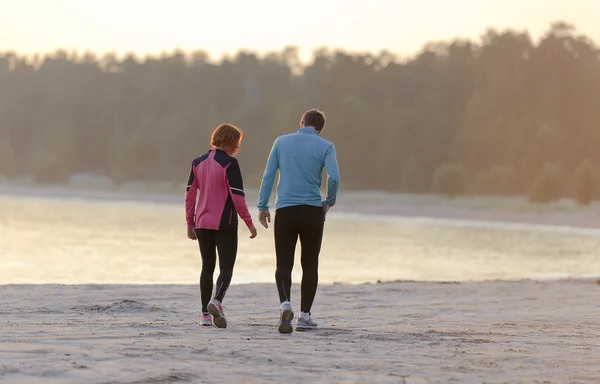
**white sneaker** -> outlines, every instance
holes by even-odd
[[[293,319],[294,315],[292,307],[290,301],[286,301],[281,304],[280,311],[280,321],[278,329],[280,333],[291,333],[293,330],[291,323]]]
[[[201,326],[212,326],[212,318],[209,313],[203,313],[200,317]]]
[[[318,330],[318,325],[311,317],[309,313],[308,316],[302,316],[302,315],[298,318],[296,328],[297,331],[314,330]]]
[[[207,308],[209,312],[213,317],[214,324],[219,328],[227,328],[227,323],[221,303],[221,302],[213,298],[208,305]]]

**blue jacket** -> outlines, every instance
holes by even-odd
[[[276,209],[298,205],[322,206],[321,187],[323,168],[327,171],[328,179],[325,203],[331,206],[335,205],[340,178],[335,147],[331,142],[319,136],[315,129],[311,127],[303,127],[297,133],[281,136],[276,139],[270,153],[260,188],[258,210],[269,210],[269,202],[277,170],[279,170],[279,181],[277,187],[277,196]]]

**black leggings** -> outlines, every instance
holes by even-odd
[[[301,264],[302,268],[301,297],[301,305],[300,310],[309,314],[316,294],[318,283],[318,265],[324,227],[324,213],[322,207],[301,205],[289,207],[281,208],[276,211],[274,222],[275,242],[277,265],[275,276],[279,294],[280,302],[289,301],[291,292],[292,278],[296,245],[299,236],[301,246]]]
[[[220,272],[217,281],[217,287],[214,298],[222,302],[231,281],[237,253],[238,241],[238,232],[237,227],[235,229],[221,230],[196,229],[196,234],[198,239],[202,260],[202,269],[200,277],[200,289],[202,305],[202,311],[207,313],[207,306],[210,302],[213,288],[213,276],[216,265],[217,251],[218,250]]]

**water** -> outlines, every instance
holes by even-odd
[[[355,283],[396,280],[448,281],[600,276],[600,259],[596,251],[600,248],[600,231],[524,225],[497,224],[443,220],[408,219],[352,214],[331,213],[328,217],[320,264],[320,282],[325,283],[341,282]],[[33,197],[0,196],[0,284],[15,283],[60,283],[69,284],[92,283],[197,283],[201,266],[197,244],[187,239],[182,203],[107,201]],[[251,241],[246,227],[240,227],[240,243],[233,283],[273,282],[275,261],[272,231],[259,228],[259,236]],[[300,280],[300,262],[298,253],[293,281]]]

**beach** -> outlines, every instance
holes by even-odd
[[[595,280],[583,280],[529,281],[462,283],[435,283],[397,282],[374,284],[320,286],[313,312],[314,318],[319,321],[320,331],[277,334],[278,305],[274,286],[269,284],[232,285],[224,303],[229,325],[227,329],[198,326],[199,296],[195,285],[0,285],[0,381],[8,383],[392,383],[599,383],[600,331],[600,288]],[[298,290],[295,284],[292,301],[298,303]]]
[[[0,186],[0,383],[502,383],[600,383],[600,313],[599,206],[579,207],[567,201],[543,206],[528,204],[518,198],[445,199],[433,196],[419,197],[372,193],[348,193],[327,219],[320,269],[320,285],[312,315],[321,327],[318,331],[281,335],[277,332],[278,302],[273,280],[274,262],[272,231],[260,229],[258,238],[249,240],[244,228],[240,228],[240,249],[232,283],[224,302],[229,328],[199,327],[200,301],[197,282],[201,266],[197,245],[185,238],[182,195],[67,189]],[[300,262],[297,257],[292,298],[297,312],[299,302]]]

